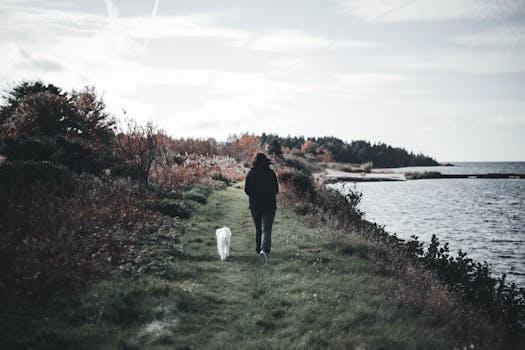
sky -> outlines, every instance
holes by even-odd
[[[125,116],[142,121],[151,121],[173,137],[213,138],[223,142],[229,135],[261,132],[303,136],[336,136],[346,141],[363,140],[382,142],[431,156],[440,161],[525,161],[525,0],[232,0],[169,1],[165,0],[0,0],[0,88],[4,91],[24,80],[40,80],[57,85],[67,90],[94,86],[103,97],[110,112],[119,119]]]

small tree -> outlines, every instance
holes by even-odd
[[[159,143],[159,136],[160,134],[150,121],[143,126],[132,120],[126,121],[126,130],[123,130],[117,134],[115,145],[115,154],[118,162],[115,168],[113,169],[115,173],[125,175],[137,179],[143,184],[148,184],[151,169],[156,156]]]
[[[2,125],[6,119],[10,117],[13,112],[19,105],[22,99],[27,96],[37,93],[42,92],[48,92],[54,95],[61,96],[65,95],[60,88],[51,84],[46,85],[39,81],[34,82],[22,82],[6,92],[2,97],[5,102],[0,108],[0,125]]]
[[[63,164],[76,171],[82,172],[99,173],[111,163],[114,132],[113,127],[114,121],[105,110],[104,102],[96,94],[94,88],[87,88],[81,92],[63,93],[61,89],[53,85],[45,85],[40,82],[31,83],[25,82],[11,89],[4,97],[6,103],[0,107],[0,149],[6,156],[8,160],[25,160],[50,161]]]

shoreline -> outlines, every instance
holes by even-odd
[[[443,174],[439,172],[428,171],[424,172],[387,172],[383,171],[359,172],[351,172],[339,170],[331,168],[326,168],[320,176],[323,178],[325,183],[344,182],[372,182],[395,181],[401,181],[427,179],[525,179],[525,174],[517,173],[495,173],[473,174]]]

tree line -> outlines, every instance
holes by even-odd
[[[331,136],[325,137],[312,137],[306,138],[302,136],[291,136],[283,137],[273,134],[262,134],[261,138],[261,142],[268,145],[269,150],[274,150],[278,153],[280,149],[301,151],[305,153],[321,156],[322,159],[336,162],[360,164],[368,162],[373,162],[375,168],[407,167],[410,166],[434,166],[439,164],[436,160],[423,154],[417,154],[408,151],[403,148],[393,147],[384,143],[377,143],[373,144],[368,141],[358,140],[346,142],[336,137]]]

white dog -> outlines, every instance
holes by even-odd
[[[231,233],[230,229],[227,227],[223,227],[216,230],[217,244],[218,252],[222,261],[223,261],[229,256]]]

